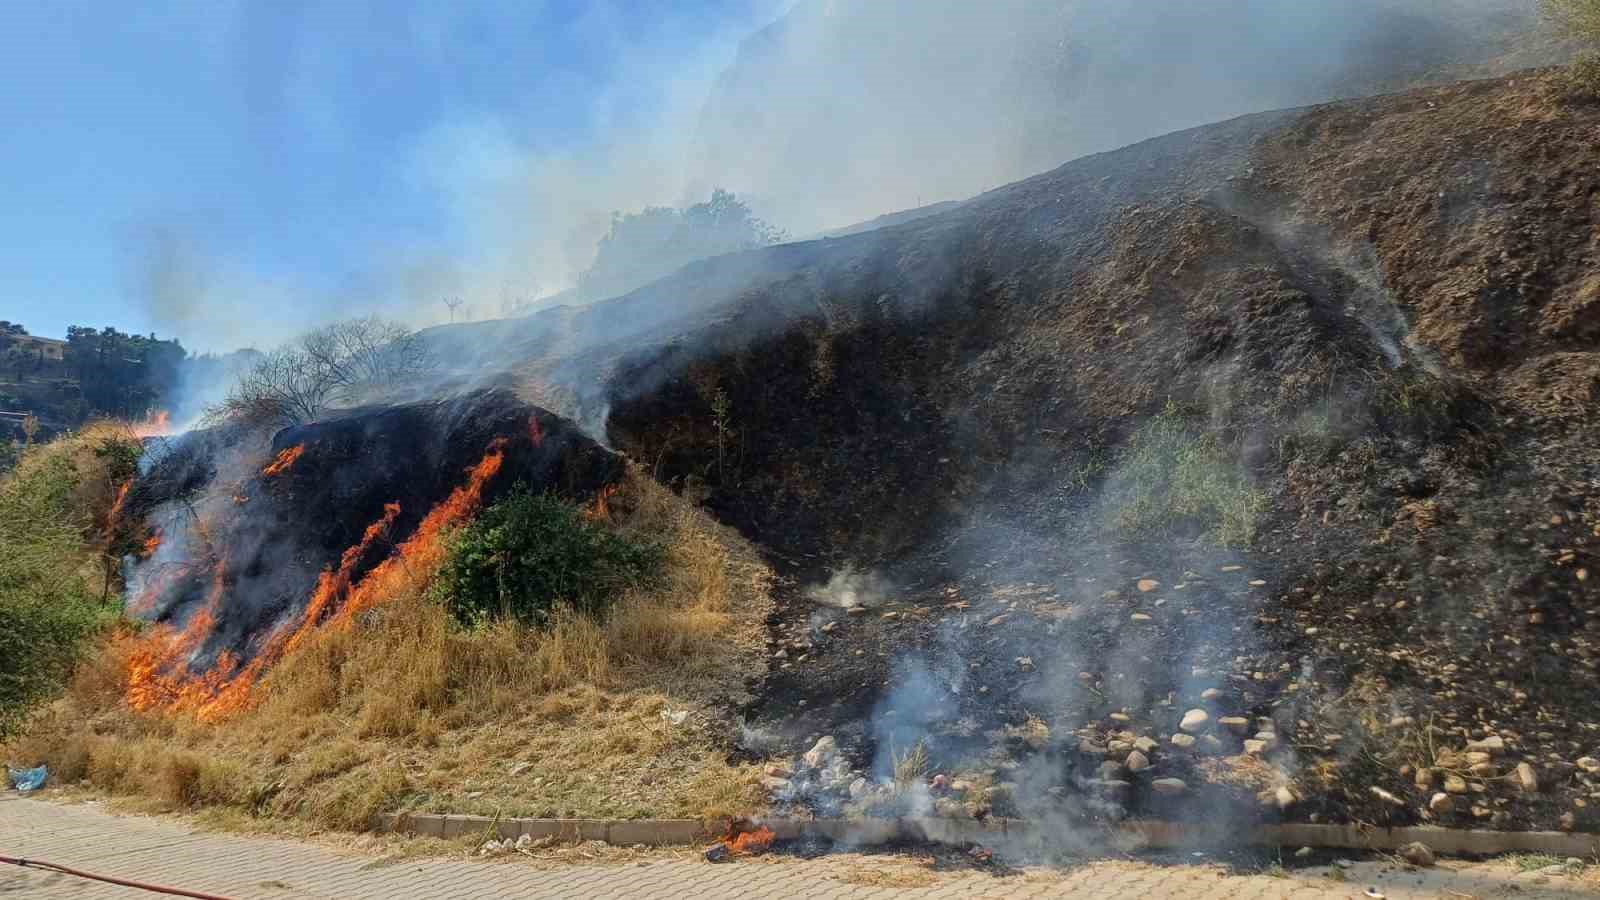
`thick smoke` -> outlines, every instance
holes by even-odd
[[[700,191],[713,181],[758,198],[766,215],[797,233],[836,227],[885,212],[968,195],[1059,165],[1069,159],[1232,116],[1409,86],[1418,80],[1495,71],[1513,60],[1497,59],[1513,35],[1534,26],[1534,5],[1524,0],[1251,0],[1225,4],[1023,0],[847,3],[816,0],[799,3],[790,14],[742,44],[737,62],[718,83],[699,124],[689,183]]]
[[[1093,152],[1238,114],[1500,71],[1548,58],[1533,0],[1255,0],[1226,4],[1003,0],[993,2],[801,0],[791,6],[759,3],[736,16],[643,38],[628,27],[624,11],[602,3],[582,14],[581,33],[605,54],[609,81],[586,85],[541,84],[525,104],[479,105],[450,102],[454,71],[447,62],[487,20],[512,28],[521,15],[500,10],[418,11],[395,19],[386,35],[400,55],[442,78],[440,97],[426,98],[433,125],[373,162],[375,177],[431,198],[433,235],[389,244],[367,258],[339,259],[336,271],[293,276],[293,261],[248,259],[207,241],[227,208],[160,220],[134,236],[130,282],[152,323],[204,351],[266,346],[343,315],[376,313],[422,325],[518,315],[558,298],[590,263],[613,212],[702,202],[716,186],[746,197],[760,217],[801,237],[937,201],[963,198]],[[248,77],[287,86],[261,115],[304,117],[319,135],[355,126],[360,111],[308,89],[322,77],[356,79],[330,43],[353,24],[340,15],[302,12],[281,26],[299,34],[285,71],[270,77],[245,60]],[[588,131],[578,140],[549,140],[539,110],[571,103],[578,96]]]
[[[1542,60],[1533,0],[1255,0],[1226,4],[907,0],[860,3],[802,0],[785,15],[739,44],[735,59],[710,85],[673,60],[674,100],[646,134],[619,135],[596,154],[548,156],[524,151],[499,124],[479,122],[442,132],[426,155],[427,170],[456,201],[456,209],[484,239],[525,269],[516,276],[558,290],[587,265],[612,210],[691,203],[720,185],[751,199],[757,213],[795,235],[816,234],[897,210],[967,196],[1053,167],[1079,156],[1236,115],[1394,89],[1424,81],[1487,74]]]

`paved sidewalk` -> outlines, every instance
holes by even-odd
[[[837,854],[815,860],[775,858],[714,865],[697,860],[667,859],[632,864],[541,866],[519,860],[494,861],[453,858],[391,860],[345,853],[310,843],[192,831],[169,821],[111,815],[89,805],[66,806],[0,794],[0,855],[42,859],[83,870],[238,898],[492,898],[531,897],[779,900],[788,897],[893,900],[917,898],[1040,897],[1195,900],[1360,898],[1370,885],[1392,900],[1449,897],[1515,897],[1519,900],[1575,900],[1595,897],[1600,883],[1563,876],[1519,875],[1508,867],[1455,865],[1423,872],[1377,863],[1358,863],[1342,884],[1327,877],[1328,866],[1301,870],[1284,877],[1230,876],[1205,866],[1161,866],[1124,862],[1095,863],[1066,869],[1030,869],[1004,875],[966,871],[939,872],[892,856]],[[160,895],[0,864],[0,898],[152,899]]]

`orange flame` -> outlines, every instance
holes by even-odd
[[[401,509],[398,503],[385,504],[384,514],[366,528],[359,542],[343,552],[338,570],[323,572],[297,629],[283,643],[282,652],[292,652],[322,620],[324,615],[342,601],[349,590],[355,567],[374,542],[390,528]]]
[[[404,543],[353,585],[354,571],[373,544],[389,530],[401,510],[397,503],[386,504],[383,514],[366,528],[360,540],[342,553],[338,569],[323,571],[298,625],[277,628],[248,664],[241,669],[235,656],[224,652],[210,670],[197,676],[171,676],[162,674],[195,648],[212,629],[222,583],[219,570],[214,599],[190,619],[183,632],[174,638],[169,630],[151,636],[149,647],[141,647],[130,660],[128,702],[135,709],[146,710],[158,707],[191,712],[202,722],[216,722],[255,704],[254,688],[262,674],[287,653],[301,645],[320,625],[348,627],[357,615],[401,593],[418,573],[431,573],[444,558],[443,531],[468,517],[478,508],[485,487],[504,465],[505,438],[493,440],[482,460],[469,471],[467,482],[433,508]]]
[[[130,655],[126,700],[134,710],[145,711],[175,703],[184,685],[182,677],[168,674],[168,670],[193,652],[213,630],[216,615],[220,607],[224,584],[222,567],[218,565],[213,574],[213,582],[204,607],[192,614],[180,633],[168,626],[158,627],[143,637]]]
[[[766,852],[771,846],[775,838],[775,833],[770,829],[764,826],[760,826],[752,830],[744,831],[733,837],[731,841],[726,842],[731,854],[735,856],[756,856]]]
[[[159,548],[162,542],[162,535],[160,530],[153,530],[150,535],[146,538],[142,548],[142,556],[146,558],[154,555]]]
[[[619,484],[612,484],[599,489],[589,509],[584,512],[590,518],[597,521],[608,520],[610,516],[609,501],[616,493],[619,488]]]
[[[130,431],[135,438],[143,438],[167,435],[171,430],[170,413],[162,409],[147,417],[143,422],[130,424]]]
[[[441,539],[444,530],[464,520],[476,511],[484,488],[499,471],[504,462],[505,438],[496,438],[490,445],[486,455],[469,473],[468,481],[430,511],[413,533],[398,549],[396,554],[384,560],[357,584],[340,610],[335,621],[345,627],[359,614],[398,592],[411,571],[431,572],[442,560],[445,548]]]
[[[385,504],[384,513],[366,528],[360,541],[343,552],[338,570],[324,570],[297,627],[291,632],[285,626],[275,630],[262,648],[245,668],[234,675],[237,660],[220,658],[212,671],[203,674],[188,698],[179,697],[177,708],[192,708],[201,721],[214,722],[247,708],[253,703],[253,689],[260,676],[283,656],[297,648],[322,620],[325,613],[339,602],[349,587],[354,568],[373,543],[388,530],[400,512],[399,503]]]
[[[280,451],[272,462],[262,469],[262,477],[269,478],[277,476],[287,471],[300,457],[304,452],[305,448],[304,444],[297,444]]]
[[[119,486],[107,515],[108,525],[115,526],[119,520],[133,481],[130,479]]]

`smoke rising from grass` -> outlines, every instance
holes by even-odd
[[[894,587],[887,579],[875,572],[863,572],[848,566],[832,574],[826,583],[814,586],[807,593],[808,598],[819,604],[846,609],[861,607],[872,608],[883,604]]]

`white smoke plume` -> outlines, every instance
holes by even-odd
[[[434,197],[437,234],[348,261],[340,278],[287,282],[202,241],[210,215],[164,224],[158,239],[143,241],[137,270],[155,321],[204,349],[223,350],[301,331],[342,315],[376,312],[422,325],[518,314],[572,285],[591,260],[613,212],[702,202],[716,186],[748,199],[759,216],[801,238],[887,213],[969,195],[1048,169],[1079,156],[1239,114],[1506,70],[1551,59],[1533,0],[1253,0],[1224,4],[1159,4],[1089,0],[801,0],[757,3],[698,32],[639,37],[617,4],[596,4],[584,13],[582,33],[605,56],[613,78],[582,96],[593,132],[579,143],[540,140],[540,103],[563,94],[560,84],[543,86],[527,105],[503,109],[444,103],[427,133],[372,163],[386,178]],[[342,119],[359,115],[302,89],[343,71],[331,62],[345,17],[305,12],[293,23],[305,36],[282,78],[322,130],[337,136]],[[533,20],[530,11],[512,8],[416,11],[396,18],[392,37],[412,57],[437,63],[467,52],[466,25],[488,21],[509,29]],[[459,311],[442,305],[445,295],[462,299]]]

